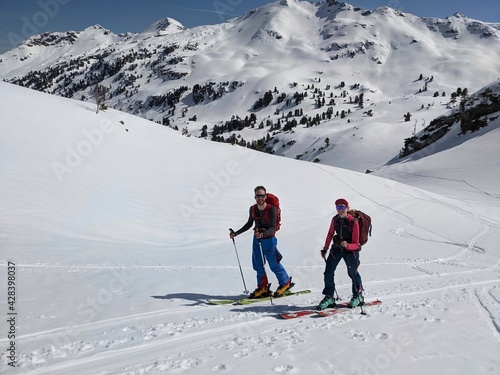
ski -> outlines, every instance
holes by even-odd
[[[329,316],[331,316],[352,309],[349,305],[348,303],[343,303],[332,309],[327,309],[319,311],[317,311],[317,314],[324,317]],[[363,307],[368,306],[380,305],[382,302],[379,300],[373,300],[375,301],[366,302],[362,305]]]
[[[254,299],[246,297],[238,299],[211,299],[207,300],[208,303],[214,305],[229,305],[227,304],[244,305],[251,304],[259,302],[264,302],[269,301],[269,296],[261,298],[254,298]],[[279,299],[291,296],[295,296],[310,293],[312,292],[309,290],[300,290],[298,291],[289,291],[280,297],[271,297],[274,299]]]
[[[269,296],[265,298],[252,299],[250,298],[245,298],[237,301],[235,304],[240,305],[252,304],[258,302],[264,302],[269,300]],[[275,299],[279,299],[291,296],[296,296],[304,294],[311,293],[311,291],[309,290],[300,290],[293,292],[295,291],[284,292],[286,293],[279,297],[272,297],[273,301]]]
[[[348,302],[344,302],[336,305],[336,307],[323,310],[307,309],[298,311],[283,313],[279,313],[279,316],[284,319],[293,319],[312,315],[325,317],[348,311],[354,309],[350,307]],[[383,302],[379,300],[373,300],[375,301],[365,302],[363,307],[368,306],[380,305]]]
[[[278,314],[281,318],[286,319],[291,319],[303,317],[316,314],[317,311],[315,310],[301,310],[299,311],[283,313],[280,313]]]

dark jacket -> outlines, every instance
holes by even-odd
[[[247,223],[241,228],[235,232],[236,236],[246,231],[251,228],[254,223],[255,223],[254,231],[262,232],[265,238],[274,237],[276,230],[276,221],[277,217],[276,212],[276,208],[270,204],[267,204],[265,209],[261,211],[258,209],[256,205],[251,206],[249,210],[249,217]]]

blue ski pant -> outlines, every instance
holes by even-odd
[[[332,247],[328,256],[324,273],[324,285],[323,294],[325,295],[334,296],[335,284],[334,278],[336,269],[341,259],[343,259],[347,267],[348,276],[352,279],[352,293],[355,297],[363,290],[361,277],[358,271],[358,268],[360,264],[359,251],[342,251],[338,248]]]
[[[276,237],[261,239],[259,246],[259,241],[254,235],[253,240],[252,262],[253,268],[257,273],[257,284],[258,288],[262,288],[268,285],[268,281],[264,266],[263,255],[271,270],[276,276],[280,286],[286,284],[289,280],[289,276],[286,270],[278,261],[277,241]],[[261,251],[261,246],[262,248],[262,254]]]

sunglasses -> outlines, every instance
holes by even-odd
[[[337,205],[336,208],[338,210],[345,210],[347,207],[348,206],[342,205]]]
[[[255,196],[256,200],[258,198],[265,198],[266,195],[264,194],[256,194]]]

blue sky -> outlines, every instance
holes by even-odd
[[[116,33],[127,32],[140,32],[156,21],[168,17],[174,18],[188,28],[203,25],[219,23],[243,14],[250,10],[274,0],[113,0],[0,0],[0,53],[12,49],[21,41],[32,35],[50,31],[80,31],[90,26],[98,24]],[[458,12],[475,19],[490,22],[500,22],[500,0],[353,0],[346,2],[364,9],[374,9],[380,6],[388,6],[419,16],[444,18]]]

